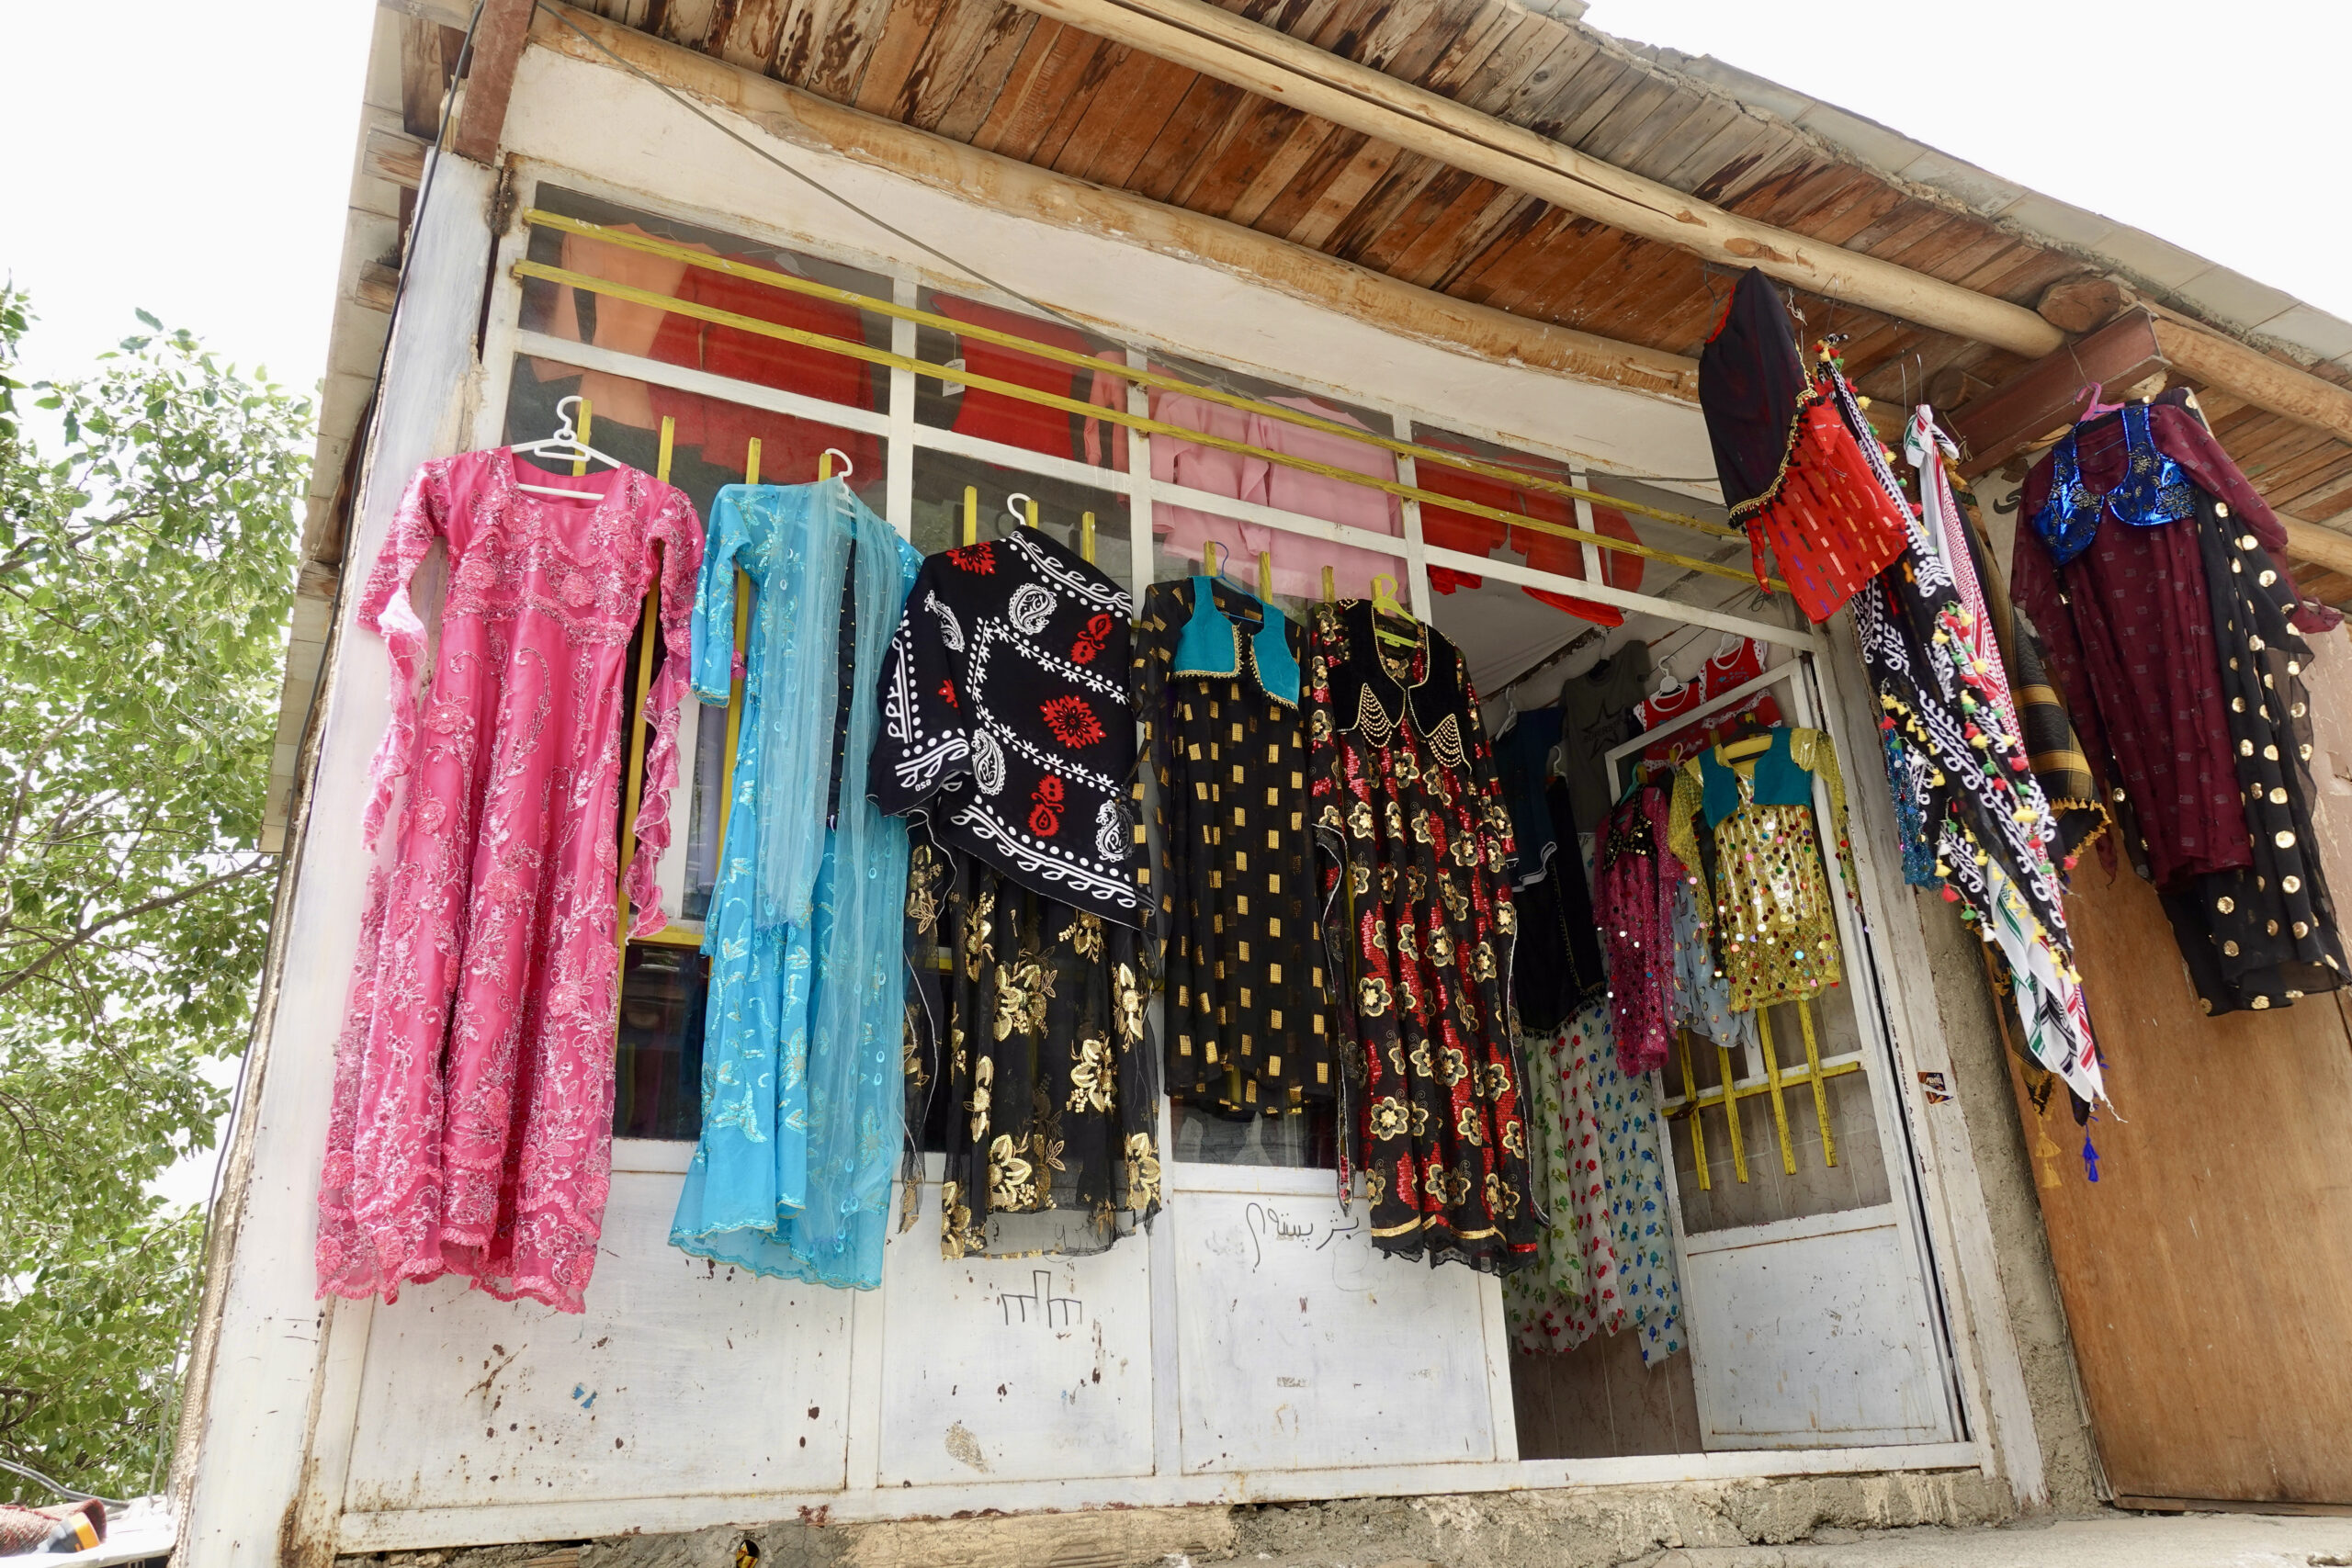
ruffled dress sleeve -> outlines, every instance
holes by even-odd
[[[704,552],[702,525],[684,491],[656,483],[647,502],[655,512],[646,534],[649,551],[659,546],[658,621],[665,657],[646,700],[646,716],[653,725],[636,825],[636,850],[625,879],[625,891],[634,914],[629,935],[642,938],[662,930],[668,919],[661,907],[656,872],[671,837],[671,798],[678,771],[677,734],[694,653],[696,588]]]

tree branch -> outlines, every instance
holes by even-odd
[[[5,997],[42,972],[60,956],[85,945],[107,929],[184,902],[214,888],[232,883],[271,865],[268,858],[255,860],[234,870],[141,902],[84,927],[51,943],[47,951],[16,973],[0,980],[0,997]]]

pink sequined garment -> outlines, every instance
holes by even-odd
[[[502,448],[425,463],[411,479],[359,605],[359,626],[385,636],[391,660],[392,716],[373,764],[364,831],[375,854],[345,1026],[338,1042],[316,1249],[320,1293],[395,1300],[401,1283],[458,1272],[492,1294],[581,1311],[608,1190],[617,983],[618,803],[626,654],[659,559],[665,662],[648,703],[654,723],[628,892],[640,934],[662,924],[653,872],[666,842],[702,530],[684,493],[630,468],[576,477],[544,474]],[[450,569],[433,680],[420,694],[416,678],[426,636],[407,585],[436,539]],[[518,491],[517,481],[595,492],[594,502],[543,497]]]
[[[1680,861],[1668,847],[1668,794],[1662,786],[1645,785],[1605,818],[1596,856],[1595,917],[1601,930],[1609,976],[1609,991],[1621,1071],[1634,1077],[1665,1064],[1679,1020],[1674,988],[1674,892],[1684,873]]]

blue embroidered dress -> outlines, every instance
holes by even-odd
[[[694,618],[693,687],[704,703],[725,704],[731,689],[738,567],[754,586],[732,795],[704,945],[710,958],[700,1138],[681,1194],[671,1241],[684,1250],[762,1273],[863,1289],[877,1285],[903,1104],[899,1080],[904,987],[901,919],[910,856],[905,829],[867,800],[865,773],[877,724],[877,674],[921,558],[838,479],[803,486],[728,486],[714,502]]]

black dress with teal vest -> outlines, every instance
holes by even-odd
[[[1167,1088],[1171,1098],[1208,1111],[1238,1116],[1291,1113],[1333,1099],[1337,1089],[1307,827],[1306,748],[1300,706],[1301,628],[1245,592],[1204,576],[1153,586],[1135,636],[1136,684],[1148,773],[1157,786],[1158,858],[1146,875],[1165,951]]]

